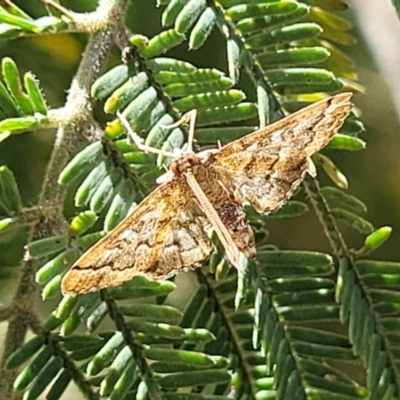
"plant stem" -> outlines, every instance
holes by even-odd
[[[59,110],[59,116],[58,120],[62,122],[56,133],[54,145],[46,171],[38,203],[37,210],[47,210],[41,213],[39,221],[31,226],[28,237],[28,242],[60,233],[66,229],[66,224],[63,215],[63,207],[65,191],[57,182],[60,173],[71,158],[81,148],[82,138],[87,136],[94,129],[91,114],[90,91],[92,84],[99,76],[106,62],[115,37],[121,27],[121,18],[127,6],[127,0],[101,0],[95,13],[101,18],[102,22],[108,18],[108,24],[99,24],[102,30],[92,33],[84,53],[77,72],[70,86],[69,93],[65,107]],[[26,332],[29,327],[37,334],[40,330],[35,303],[38,296],[38,288],[34,280],[35,272],[41,261],[25,260],[22,265],[20,278],[10,306],[13,312],[10,318],[0,360],[0,391],[2,399],[7,400],[13,397],[13,382],[18,371],[8,371],[4,368],[7,358],[24,343]]]
[[[331,214],[327,203],[323,196],[321,195],[319,185],[316,179],[307,176],[304,181],[304,185],[307,194],[312,204],[325,233],[336,256],[339,258],[343,256],[350,258],[350,255],[345,242],[340,231],[339,230],[334,219]]]

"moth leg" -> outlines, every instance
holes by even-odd
[[[129,123],[124,115],[118,111],[116,112],[117,116],[127,131],[127,133],[139,150],[150,153],[159,154],[167,157],[176,158],[176,155],[170,152],[152,147],[146,145],[142,143],[142,139],[140,137],[137,133],[133,131]]]
[[[308,163],[307,172],[311,177],[315,178],[317,176],[317,172],[315,164],[310,156],[309,158],[308,156],[307,161]]]

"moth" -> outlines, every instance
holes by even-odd
[[[159,280],[180,272],[198,267],[215,249],[207,233],[213,227],[225,250],[226,256],[232,265],[237,266],[241,252],[250,259],[256,255],[254,235],[246,217],[243,204],[248,203],[259,213],[267,213],[275,210],[284,204],[301,182],[310,167],[310,157],[326,146],[342,125],[352,106],[350,93],[341,93],[310,105],[274,123],[217,149],[193,153],[194,118],[190,121],[188,148],[185,152],[179,149],[168,155],[172,157],[170,168],[162,177],[160,185],[112,231],[84,254],[65,276],[62,282],[62,293],[72,295],[94,291],[119,285],[139,275]],[[134,136],[135,141],[142,150],[157,153],[162,151],[142,145]],[[126,121],[122,121],[126,128],[131,129]]]

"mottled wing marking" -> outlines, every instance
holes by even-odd
[[[256,253],[254,235],[252,230],[248,222],[246,214],[242,205],[235,200],[232,193],[223,185],[220,174],[207,163],[200,166],[195,175],[197,182],[212,205],[239,251],[244,253],[248,257],[254,257]]]
[[[190,189],[182,176],[160,186],[135,209],[132,213],[104,238],[79,259],[62,281],[62,291],[66,294],[75,294],[88,292],[119,285],[138,275],[144,275],[156,279],[161,279],[196,266],[210,255],[214,247],[205,232],[207,221],[197,205],[187,193]]]
[[[230,198],[226,198],[228,199],[222,204],[216,210],[221,219],[221,220],[226,227],[236,245],[240,252],[244,253],[249,258],[255,257],[256,253],[254,234],[248,222],[246,214],[242,205]]]
[[[343,93],[311,105],[283,119],[260,130],[248,135],[225,146],[210,157],[209,167],[219,174],[223,183],[239,204],[247,200],[258,212],[263,213],[274,210],[281,206],[289,197],[302,180],[309,167],[308,158],[326,145],[342,125],[352,106],[350,101],[351,93]]]

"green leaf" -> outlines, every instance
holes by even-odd
[[[235,6],[233,6],[226,11],[226,16],[230,18],[234,21],[239,21],[245,19],[245,18],[258,17],[263,14],[271,16],[272,15],[290,14],[296,10],[298,6],[297,2],[293,1],[285,0],[281,0],[283,1],[276,2],[257,4],[242,4]]]
[[[175,22],[175,31],[181,34],[185,34],[196,21],[202,13],[206,8],[207,4],[206,0],[189,0],[182,10],[179,14]]]
[[[78,257],[80,252],[76,249],[68,249],[63,252],[53,259],[49,261],[40,268],[37,272],[35,278],[36,282],[42,285],[48,282],[62,272],[66,270],[71,267],[74,262]]]
[[[16,379],[14,383],[14,389],[20,391],[26,389],[33,380],[37,378],[38,374],[40,374],[45,367],[47,363],[50,359],[53,353],[51,346],[45,346],[39,353],[23,370]]]
[[[43,115],[47,115],[47,106],[43,95],[40,88],[37,80],[34,75],[28,72],[24,76],[24,83],[26,90],[35,112],[39,113]]]
[[[281,277],[286,275],[290,276],[297,275],[307,275],[319,274],[327,275],[331,273],[333,267],[331,257],[323,253],[299,251],[259,251],[257,255],[257,260],[262,264],[263,272],[270,277],[274,276]]]
[[[93,196],[96,192],[99,187],[113,169],[112,163],[109,159],[105,159],[98,162],[92,169],[88,174],[76,191],[75,196],[75,205],[78,207],[87,206],[90,202]],[[70,179],[73,179],[72,175]]]
[[[18,109],[17,105],[7,90],[2,82],[0,82],[0,110],[4,113],[5,117],[11,118],[15,118],[21,116],[22,114],[20,110]]]
[[[148,88],[149,83],[147,74],[144,72],[140,72],[140,73],[130,78],[124,83],[115,89],[107,99],[104,106],[104,111],[107,113],[113,113],[117,111],[125,108],[131,102],[141,93]]]
[[[104,368],[110,364],[114,356],[115,352],[119,352],[123,346],[123,337],[121,333],[117,331],[107,342],[97,354],[93,358],[90,362],[87,367],[87,374],[94,376],[101,372]]]
[[[104,156],[102,142],[94,142],[88,146],[74,157],[63,170],[60,175],[58,182],[63,185],[67,185],[77,179],[84,174],[101,160]]]
[[[241,91],[232,89],[228,91],[216,91],[212,93],[206,93],[194,95],[187,96],[175,101],[174,106],[178,108],[181,112],[185,112],[194,109],[198,110],[210,107],[227,106],[238,103],[245,99],[245,94]]]
[[[305,65],[319,63],[325,60],[329,57],[330,53],[323,47],[301,47],[290,49],[265,52],[259,55],[258,58],[259,62],[264,66],[269,67],[277,65],[282,66],[301,65]]]
[[[211,7],[207,7],[198,20],[192,31],[190,35],[189,42],[189,49],[197,50],[205,43],[212,31],[217,20],[217,16],[215,10]]]
[[[398,0],[392,0],[392,2],[397,12],[398,16],[400,15],[400,1]]]
[[[179,0],[171,0],[165,9],[162,15],[162,25],[165,26],[169,26],[173,25],[176,20],[179,14],[182,10],[186,3]]]
[[[362,140],[358,138],[341,134],[336,134],[331,140],[328,145],[327,148],[335,149],[340,150],[356,151],[365,149],[366,145],[366,143]]]
[[[149,87],[137,96],[127,107],[123,112],[123,116],[129,121],[134,131],[138,131],[136,124],[140,117],[144,114],[148,113],[150,109],[152,109],[157,102],[157,92],[153,87]],[[105,132],[106,136],[110,138],[116,138],[124,132],[124,128],[119,120],[115,120],[107,125]]]
[[[60,357],[54,357],[45,367],[39,374],[33,384],[26,393],[24,397],[27,400],[36,400],[39,396],[47,387],[50,383],[57,375],[62,368],[63,364],[63,359]]]
[[[230,121],[239,121],[257,117],[257,113],[258,114],[256,105],[254,103],[250,103],[242,102],[241,104],[224,107],[218,107],[210,109],[207,109],[199,113],[197,126],[204,126],[214,124],[224,123],[229,117]]]
[[[248,34],[273,27],[287,24],[292,22],[297,21],[303,18],[308,14],[309,10],[309,6],[298,2],[296,11],[294,11],[289,13],[273,15],[251,17],[240,20],[236,25],[236,28],[245,34]]]
[[[34,32],[38,32],[39,30],[36,24],[30,20],[26,18],[10,14],[3,11],[0,11],[0,21],[20,28],[26,30]]]
[[[329,177],[339,188],[343,189],[347,189],[348,186],[348,182],[346,177],[329,158],[319,153],[315,153],[312,158],[320,165],[321,165],[324,170]]]
[[[193,73],[198,69],[194,65],[186,61],[181,60],[173,58],[163,57],[159,57],[147,61],[147,66],[153,73],[157,74],[163,71],[168,71],[182,73]]]
[[[12,132],[25,131],[33,128],[39,125],[39,120],[35,117],[22,117],[18,118],[12,118],[6,119],[0,122],[0,131],[8,131]]]
[[[132,206],[136,195],[134,184],[130,179],[124,181],[119,187],[112,201],[104,221],[104,230],[109,231],[115,227],[125,218]]]
[[[50,281],[46,283],[42,290],[41,296],[42,295],[42,300],[47,300],[55,298],[61,295],[61,287],[62,275],[58,275],[54,276]]]
[[[31,357],[43,346],[44,342],[44,336],[35,336],[24,344],[9,357],[6,362],[6,368],[11,370],[12,369],[16,369]]]
[[[148,358],[152,360],[162,361],[173,364],[175,363],[178,364],[186,365],[189,367],[194,367],[200,369],[210,368],[216,366],[222,368],[227,366],[228,360],[222,357],[218,356],[211,356],[204,354],[192,351],[179,350],[159,349],[153,348],[155,349],[149,349],[144,351],[144,355]]]
[[[11,94],[14,98],[22,112],[26,115],[33,115],[34,111],[32,104],[28,96],[23,92],[19,72],[17,66],[11,58],[5,57],[2,62],[2,72],[8,88]],[[8,128],[4,128],[0,125],[0,131],[10,129]],[[0,22],[2,19],[2,14],[0,10]]]
[[[66,234],[61,236],[57,236],[40,239],[30,243],[26,247],[27,254],[29,257],[29,259],[37,259],[46,256],[54,254],[64,250],[67,247],[69,238]]]
[[[321,188],[321,194],[330,202],[337,202],[343,206],[349,207],[355,211],[361,213],[365,213],[367,210],[366,205],[360,200],[354,196],[338,188],[329,186],[324,186],[326,187]]]
[[[126,368],[116,383],[114,389],[111,394],[109,398],[111,400],[120,400],[124,399],[128,391],[131,387],[135,377],[136,373],[136,367],[135,363],[131,360],[131,361]],[[136,398],[140,398],[137,395]],[[143,397],[146,398],[148,397]]]
[[[109,368],[106,376],[101,383],[100,390],[100,394],[103,396],[109,395],[113,390],[116,384],[124,371],[126,370],[127,366],[132,358],[132,353],[129,347],[125,346],[118,354],[112,363]]]
[[[88,332],[90,333],[96,331],[99,326],[104,319],[108,314],[109,310],[107,304],[103,301],[96,307],[87,318],[86,323],[86,327]]]
[[[160,33],[160,34],[153,37],[140,51],[141,55],[148,58],[152,58],[162,54],[175,47],[181,44],[184,40],[183,32],[179,32],[178,30],[170,29]],[[135,39],[133,38],[131,41]]]
[[[124,176],[124,172],[119,168],[114,168],[103,180],[91,198],[90,203],[90,209],[95,213],[100,213],[106,206],[111,200],[114,194],[118,191],[119,187],[123,184]]]
[[[73,218],[69,225],[69,231],[70,235],[77,236],[78,236],[84,233],[93,226],[96,221],[97,217],[95,213],[89,210],[81,212],[77,215],[77,216]]]
[[[0,214],[3,215],[12,216],[18,214],[22,211],[22,203],[17,184],[14,176],[11,170],[6,166],[0,166]]]
[[[132,319],[127,322],[127,327],[132,330],[136,332],[141,332],[145,334],[162,338],[176,340],[182,340],[184,336],[184,330],[180,327],[173,325],[162,323],[156,323],[146,322],[139,319]]]
[[[318,25],[314,23],[306,23],[299,23],[281,27],[274,29],[269,32],[263,32],[249,37],[246,42],[252,48],[264,48],[270,46],[280,45],[294,41],[309,39],[316,37],[322,32],[322,28]]]
[[[287,202],[280,208],[279,209],[268,216],[270,218],[289,218],[303,215],[304,214],[308,211],[308,207],[305,203],[297,201],[292,200]]]
[[[91,89],[91,96],[100,99],[107,97],[112,93],[126,81],[128,80],[129,74],[129,70],[127,64],[123,64],[117,66],[110,70],[95,81]]]
[[[101,232],[97,232],[84,235],[85,236],[81,236],[77,239],[77,243],[79,247],[80,249],[81,247],[84,251],[86,250],[92,246],[98,241],[106,235],[106,232],[102,231]]]
[[[144,318],[146,321],[159,322],[167,321],[171,323],[177,323],[180,319],[182,315],[176,308],[164,305],[138,304],[127,304],[123,305],[120,305],[119,310],[123,315],[139,318]]]
[[[382,244],[388,240],[392,232],[392,228],[388,226],[385,226],[380,228],[368,235],[365,239],[363,248],[359,251],[364,255],[367,254],[379,248]]]
[[[100,303],[100,299],[98,293],[89,293],[80,298],[75,304],[71,304],[74,306],[73,310],[63,323],[61,329],[61,333],[63,336],[67,336],[73,333],[78,328],[82,321],[84,321],[93,310],[97,308]]]
[[[339,219],[346,223],[353,228],[359,231],[360,233],[369,234],[374,231],[373,225],[368,221],[349,211],[339,208],[335,208],[331,209],[332,215],[337,219]]]
[[[157,380],[159,385],[164,388],[172,388],[194,386],[200,386],[204,384],[215,384],[225,382],[230,382],[231,376],[228,371],[211,369],[212,370],[190,371],[180,373],[176,373],[165,375]]]
[[[226,144],[234,140],[235,140],[255,131],[256,131],[256,127],[252,126],[234,126],[232,127],[218,127],[200,128],[196,130],[195,135],[197,141],[204,145],[215,145],[219,139],[222,144]]]
[[[83,297],[72,297],[67,295],[63,297],[58,306],[56,310],[56,317],[61,320],[62,323],[70,314],[75,307],[80,306],[78,305],[81,301]]]
[[[63,370],[59,375],[46,395],[46,399],[49,400],[58,400],[64,392],[67,387],[69,384],[72,378],[70,371],[66,370]]]
[[[194,71],[184,72],[176,71],[161,71],[157,75],[157,81],[161,84],[165,85],[169,85],[175,83],[179,83],[183,84],[190,83],[197,83],[215,81],[219,81],[220,79],[224,79],[223,73],[215,69],[210,69],[206,68],[204,69],[198,69]]]

